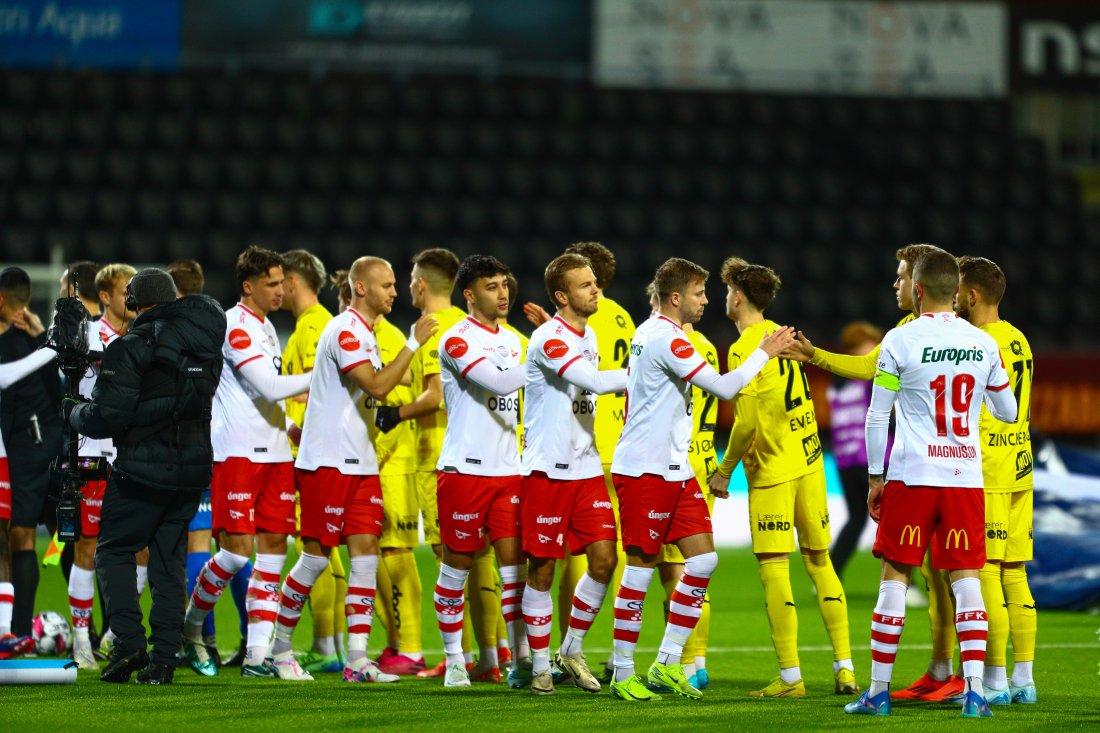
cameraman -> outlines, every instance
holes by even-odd
[[[177,300],[173,279],[163,270],[151,268],[138,272],[127,286],[127,307],[138,314],[129,331],[106,348],[91,403],[77,405],[68,417],[71,427],[84,435],[115,440],[117,455],[106,488],[95,565],[117,642],[100,679],[110,682],[126,682],[137,669],[139,684],[171,684],[175,657],[180,647],[184,607],[186,529],[211,478],[210,408],[222,367],[221,347],[227,324],[221,307],[206,295],[192,295]],[[134,552],[150,547],[149,575],[153,593],[150,618],[152,653],[147,655],[142,615],[134,583],[135,567]]]

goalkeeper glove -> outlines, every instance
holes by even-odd
[[[399,407],[379,405],[376,408],[375,426],[384,433],[387,433],[394,429],[403,419],[399,416]]]

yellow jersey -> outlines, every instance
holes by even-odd
[[[517,423],[517,435],[520,454],[522,455],[524,442],[524,426],[523,422],[524,408],[524,391],[522,388],[518,391],[519,407],[519,411]],[[514,334],[519,339],[521,346],[521,363],[526,362],[526,355],[529,342],[529,338],[513,326],[507,323],[502,323],[503,327]]]
[[[749,485],[753,487],[769,486],[786,482],[823,469],[822,449],[808,380],[801,362],[772,358],[756,377],[742,390],[737,398],[739,415],[741,400],[753,400],[756,418],[754,434],[742,458]],[[758,347],[766,332],[774,332],[780,326],[768,319],[745,329],[729,350],[728,369],[734,369]]]
[[[316,303],[305,310],[296,319],[295,328],[288,340],[282,355],[281,369],[283,374],[288,375],[302,374],[313,369],[316,357],[317,345],[322,331],[333,316],[322,304]],[[299,426],[303,427],[306,404],[287,400],[285,406],[286,416]],[[296,457],[298,447],[291,442],[292,453]]]
[[[880,344],[869,353],[861,356],[835,353],[816,348],[810,363],[834,374],[849,379],[870,380],[874,378],[877,368]],[[914,313],[909,313],[897,323],[897,328],[917,318]]]
[[[635,325],[628,312],[612,299],[601,296],[597,312],[588,318],[588,324],[595,332],[599,354],[598,369],[603,370],[612,370],[625,368],[635,330]],[[596,448],[604,465],[611,463],[615,447],[623,428],[625,416],[625,391],[597,396],[594,428]]]
[[[416,469],[416,459],[415,424],[410,419],[398,423],[396,427],[388,433],[383,433],[370,424],[370,433],[374,442],[378,460],[380,475],[397,475],[414,473]],[[380,357],[384,365],[392,362],[405,346],[407,336],[404,332],[382,316],[374,325],[374,333],[379,345]],[[412,388],[398,383],[380,404],[394,407],[410,403],[414,398]]]
[[[980,427],[983,477],[986,491],[992,493],[1007,493],[1033,489],[1033,463],[1030,433],[1030,415],[1034,359],[1028,341],[1022,333],[1008,322],[1003,320],[984,325],[980,328],[996,340],[1017,401],[1018,415],[1015,423],[1005,423],[995,419],[983,403],[981,410]]]
[[[692,390],[692,410],[693,422],[692,437],[689,449],[689,462],[704,492],[709,493],[707,481],[716,471],[718,466],[714,441],[714,436],[718,412],[718,402],[716,397],[693,385]],[[716,347],[698,330],[687,331],[688,338],[697,353],[701,354],[710,366],[720,372]]]
[[[431,376],[440,374],[439,350],[439,338],[444,332],[467,316],[465,312],[453,305],[448,308],[432,314],[437,320],[436,334],[426,341],[416,353],[411,363],[411,388],[414,398],[424,392],[426,379]],[[442,404],[439,410],[416,418],[415,434],[416,438],[416,470],[434,472],[441,449],[447,421]]]

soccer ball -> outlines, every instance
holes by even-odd
[[[32,623],[32,635],[35,641],[37,653],[47,655],[62,655],[70,648],[72,639],[72,632],[69,624],[64,617],[54,611],[44,611],[35,616]]]

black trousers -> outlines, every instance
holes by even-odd
[[[109,481],[104,496],[100,531],[95,554],[96,574],[105,599],[111,626],[117,637],[116,644],[127,653],[152,645],[151,658],[154,662],[172,663],[181,645],[186,598],[186,546],[188,527],[197,510],[201,493],[160,491],[116,476]],[[149,582],[152,598],[150,614],[151,637],[146,638],[136,586],[135,553],[149,546]]]
[[[867,502],[868,484],[866,467],[852,467],[839,471],[841,478],[849,514],[849,518],[836,539],[830,553],[834,568],[839,576],[856,548],[859,539],[862,534],[868,518]]]

